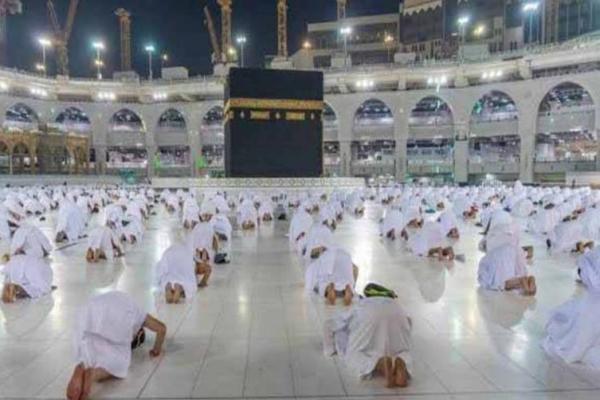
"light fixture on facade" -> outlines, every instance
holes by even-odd
[[[440,88],[448,84],[448,78],[445,74],[440,76],[434,77],[428,77],[427,82],[427,86],[432,86],[436,87],[436,91],[439,92]]]
[[[112,101],[116,100],[116,96],[115,93],[111,92],[99,92],[97,96],[98,100],[105,101]]]
[[[483,72],[481,76],[481,80],[486,81],[494,80],[502,78],[503,74],[503,70],[493,70],[491,71],[487,71]]]
[[[159,92],[161,93],[154,93],[153,95],[153,99],[156,101],[162,101],[167,100],[168,97],[169,96],[165,93]]]
[[[30,93],[33,95],[37,97],[46,97],[48,96],[48,92],[44,89],[39,88],[35,87],[31,87],[33,88],[30,88]]]
[[[374,87],[374,83],[372,80],[364,79],[362,80],[357,81],[356,86],[357,88],[365,90],[371,89]]]

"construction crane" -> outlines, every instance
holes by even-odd
[[[7,16],[10,15],[20,14],[22,11],[22,4],[20,0],[0,0],[0,64],[5,65],[6,63],[6,55],[7,33]]]
[[[278,34],[278,56],[282,58],[288,58],[287,33],[287,0],[278,0],[277,5],[277,18],[278,26],[277,24]]]
[[[47,2],[48,15],[54,31],[54,38],[53,42],[56,53],[57,72],[59,75],[68,76],[69,74],[69,65],[68,46],[70,37],[73,27],[79,1],[80,0],[70,0],[65,27],[61,28],[53,1],[49,0]]]
[[[118,17],[120,29],[120,36],[121,56],[121,71],[132,71],[131,50],[131,15],[128,11],[123,8],[120,8],[115,11],[115,15]]]
[[[223,54],[223,60],[226,62],[234,61],[232,49],[232,34],[231,30],[232,10],[232,4],[233,0],[216,0],[221,9],[221,47]]]
[[[205,6],[204,9],[205,19],[205,23],[209,32],[211,43],[213,50],[212,61],[214,65],[218,63],[223,62],[223,55],[220,48],[217,35],[214,24],[213,19],[207,6]]]

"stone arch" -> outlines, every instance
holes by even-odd
[[[454,115],[449,103],[440,97],[435,95],[427,96],[418,101],[411,110],[409,117],[409,127],[413,127],[426,126],[431,127],[452,126],[454,123]]]
[[[39,114],[30,106],[24,103],[17,103],[7,109],[5,113],[4,127],[9,128],[27,130],[37,129],[40,122]]]
[[[395,149],[396,143],[394,137],[394,117],[391,108],[383,100],[376,98],[369,98],[360,104],[354,113],[351,149],[352,176],[367,176],[395,174]]]
[[[185,117],[182,112],[175,108],[168,108],[161,114],[157,122],[158,129],[169,131],[177,130],[178,131],[185,131],[187,128],[187,122]]]
[[[110,122],[110,129],[113,131],[123,131],[140,132],[145,131],[145,124],[141,116],[137,113],[128,108],[123,108],[114,113],[111,117]]]
[[[535,149],[535,162],[559,162],[563,161],[578,162],[594,162],[598,154],[597,147],[598,132],[596,130],[596,121],[595,102],[590,91],[581,84],[570,81],[566,81],[553,86],[547,91],[539,104],[536,128]]]
[[[434,95],[428,95],[420,99],[412,108],[408,117],[408,131],[407,150],[408,172],[412,175],[428,176],[449,174],[454,160],[454,114],[448,102],[440,96]]]
[[[519,109],[513,97],[504,91],[496,90],[491,90],[482,94],[476,101],[471,111],[469,126],[469,164],[472,171],[484,172],[512,171],[513,167],[519,164],[521,149],[521,138],[519,134]],[[506,164],[512,165],[507,169]],[[490,166],[495,166],[492,170]]]
[[[62,132],[68,132],[87,133],[91,131],[91,121],[88,115],[79,107],[69,106],[57,114],[56,118],[54,120],[55,127]]]

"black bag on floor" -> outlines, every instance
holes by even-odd
[[[214,258],[215,264],[225,264],[229,263],[229,259],[227,258],[227,254],[223,253],[219,253],[215,255],[215,260]]]

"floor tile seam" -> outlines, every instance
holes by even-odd
[[[248,370],[250,355],[251,336],[252,328],[254,324],[254,318],[251,317],[249,320],[249,328],[247,334],[246,357],[244,371],[244,378],[242,390],[242,396],[246,393],[247,387],[248,374]]]
[[[491,380],[484,374],[470,362],[468,358],[463,355],[451,342],[450,345],[455,354],[459,356],[472,370],[476,372],[479,377],[480,377],[494,388],[498,390],[502,389],[499,387]]]
[[[194,384],[191,391],[190,396],[191,397],[196,389],[198,384],[199,378],[205,366],[207,357],[210,349],[213,342],[213,339],[215,335],[216,328],[218,324],[217,322],[220,316],[224,313],[223,307],[221,310],[217,317],[217,321],[216,320],[214,324],[210,334],[209,339],[206,350],[202,359],[202,361],[194,378]]]
[[[165,358],[165,354],[163,354],[154,367],[150,373],[142,386],[138,392],[137,396],[135,398],[139,399],[142,394],[146,389],[152,378],[162,363]],[[176,335],[184,321],[191,311],[193,307],[189,306],[185,313],[185,317],[181,319],[181,321],[173,333],[172,340],[174,340]]]
[[[52,345],[54,342],[48,344],[48,347],[35,356],[28,362],[20,367],[19,370],[11,372],[9,374],[2,378],[2,382],[0,382],[0,391],[3,385],[4,385],[5,381],[11,378],[23,370],[31,365],[46,354],[48,352],[52,349]]]
[[[497,392],[491,391],[467,392],[458,392],[450,394],[435,392],[407,393],[392,393],[353,394],[346,396],[327,395],[315,396],[259,396],[245,397],[219,397],[218,400],[242,400],[265,399],[296,399],[296,400],[324,398],[335,400],[353,398],[353,399],[386,398],[396,398],[401,399],[409,397],[444,396],[451,398],[455,396],[497,395],[505,395],[509,394],[520,395],[536,394],[587,393],[591,393],[600,392],[598,389],[556,389],[552,390],[518,390]],[[163,397],[143,397],[140,399],[183,400],[181,399],[194,400],[204,400],[209,399],[214,400],[214,397],[205,397],[199,396],[183,398],[181,397]],[[16,400],[31,399],[31,397],[2,397],[2,400]],[[62,398],[54,397],[42,398],[45,400],[62,400]],[[140,398],[132,398],[121,397],[120,400],[132,400]]]

